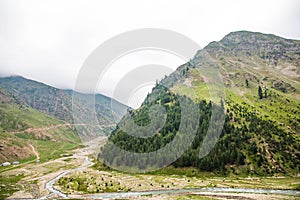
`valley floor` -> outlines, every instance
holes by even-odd
[[[292,195],[274,194],[263,194],[243,192],[234,193],[230,192],[184,191],[188,188],[251,188],[279,189],[281,190],[288,189],[294,189],[300,185],[300,177],[265,177],[261,178],[237,177],[216,177],[211,174],[203,174],[203,176],[188,176],[189,172],[195,169],[183,169],[187,172],[187,176],[181,173],[176,173],[176,169],[170,167],[162,171],[146,174],[130,174],[102,168],[100,164],[96,163],[93,167],[89,167],[92,163],[88,160],[95,160],[99,147],[105,142],[106,138],[102,137],[89,143],[83,148],[75,150],[71,156],[67,156],[43,163],[31,163],[21,167],[6,171],[0,174],[4,177],[10,177],[18,175],[23,176],[16,185],[18,191],[12,194],[9,198],[63,198],[62,193],[70,198],[90,198],[97,197],[97,194],[102,195],[101,198],[105,198],[102,194],[107,194],[106,198],[144,199],[245,199],[295,199],[299,198],[300,193],[292,190]],[[64,172],[64,176],[58,180],[52,181],[57,177]],[[163,173],[167,171],[172,171],[174,175]],[[119,194],[126,194],[123,197]]]
[[[46,187],[47,183],[66,171],[71,171],[85,165],[85,161],[88,155],[92,157],[95,156],[96,149],[100,149],[98,145],[107,138],[97,138],[99,139],[87,143],[85,148],[75,150],[68,155],[63,155],[60,158],[42,163],[34,162],[30,162],[29,164],[21,165],[5,171],[1,173],[1,177],[6,177],[7,182],[10,182],[11,178],[16,176],[20,176],[24,177],[14,186],[17,191],[12,196],[8,197],[12,199],[19,198],[35,198],[48,197],[55,197],[55,195],[49,195],[49,191]],[[2,197],[4,197],[4,192],[2,192]],[[1,184],[7,184],[6,182]]]

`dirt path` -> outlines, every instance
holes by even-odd
[[[130,199],[146,199],[144,195],[151,195],[155,199],[172,199],[172,195],[170,195],[170,190],[166,191],[166,186],[170,186],[170,189],[174,191],[174,195],[195,195],[226,199],[270,199],[274,198],[275,199],[281,196],[280,194],[271,196],[264,194],[247,193],[247,191],[241,191],[235,188],[231,188],[227,186],[229,190],[236,190],[237,194],[236,194],[224,190],[222,195],[215,191],[219,188],[211,188],[207,191],[198,192],[186,191],[183,188],[187,187],[192,188],[191,186],[196,187],[207,186],[212,180],[204,180],[196,178],[192,178],[171,176],[147,175],[124,175],[123,173],[114,171],[110,172],[95,170],[91,168],[87,168],[92,164],[90,160],[91,155],[96,154],[99,149],[100,145],[105,143],[106,137],[103,137],[85,144],[86,148],[77,149],[72,156],[62,157],[48,162],[29,164],[21,168],[12,170],[6,173],[5,175],[11,175],[24,174],[25,178],[23,179],[21,184],[25,185],[23,189],[13,194],[10,198],[12,199],[27,198],[31,199],[68,198],[80,198],[87,199],[95,196],[104,199],[113,199],[126,197]],[[132,192],[120,192],[82,195],[75,191],[71,191],[71,195],[66,195],[60,191],[60,187],[54,186],[57,180],[64,176],[69,176],[71,172],[76,172],[83,178],[92,176],[100,179],[104,177],[105,181],[119,182],[133,188]],[[230,183],[230,181],[223,180],[221,184]],[[222,187],[219,183],[217,187]],[[252,190],[254,189],[248,188],[247,190]],[[160,187],[163,183],[164,187]],[[36,187],[29,187],[33,185]],[[296,196],[299,197],[300,193]]]
[[[25,130],[21,131],[13,131],[9,133],[17,134],[15,133],[20,133],[33,132],[33,133],[42,131],[46,131],[48,130],[57,128],[62,127],[67,127],[71,128],[77,126],[91,126],[90,124],[73,124],[66,123],[62,124],[58,124],[45,127],[37,128],[29,128]],[[116,125],[114,124],[101,125],[95,124],[97,125],[92,125],[94,126],[98,126],[106,128],[113,127]]]
[[[90,161],[89,157],[87,156],[91,154],[91,153],[95,153],[93,151],[94,146],[98,144],[99,143],[98,140],[94,140],[96,141],[93,141],[86,143],[87,147],[78,151],[72,156],[70,158],[83,160],[81,165],[74,169],[70,169],[64,170],[57,176],[45,183],[45,189],[49,191],[49,194],[42,197],[39,199],[46,199],[50,197],[52,198],[53,196],[63,198],[67,198],[67,195],[63,193],[59,190],[55,188],[54,189],[54,184],[61,178],[72,172],[83,170],[93,165],[94,163]]]
[[[39,160],[40,159],[39,154],[36,150],[34,146],[31,144],[29,144],[32,149],[32,150],[35,155],[37,160]]]
[[[92,156],[96,155],[100,144],[103,144],[107,137],[101,137],[96,139],[91,142],[84,144],[85,148],[78,149],[74,151],[72,156],[62,157],[57,159],[42,163],[38,163],[34,162],[29,164],[26,164],[20,168],[13,169],[5,172],[3,175],[8,176],[14,175],[23,174],[25,178],[23,178],[19,184],[23,186],[21,190],[13,194],[9,199],[21,199],[19,198],[39,199],[43,197],[44,199],[60,197],[57,194],[52,192],[56,189],[52,187],[60,175],[69,171],[77,170],[82,170],[91,165],[88,156]],[[32,150],[39,159],[39,155],[36,151],[33,145],[30,144]],[[35,187],[31,187],[33,184]]]

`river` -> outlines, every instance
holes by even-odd
[[[66,170],[65,170],[57,176],[54,178],[48,181],[45,185],[45,189],[49,191],[50,193],[47,195],[40,198],[38,199],[48,199],[54,197],[52,196],[57,196],[61,198],[68,198],[68,196],[60,191],[56,189],[53,187],[56,182],[61,178],[72,172],[79,170],[83,170],[93,165],[94,163],[90,161],[89,157],[88,156],[91,152],[92,149],[99,143],[95,142],[99,140],[97,140],[92,141],[94,142],[88,143],[88,147],[81,149],[77,150],[79,151],[73,154],[75,155],[65,158],[71,158],[82,159],[83,161],[82,165],[74,169]]]
[[[152,195],[171,194],[176,194],[203,193],[207,192],[214,193],[241,193],[262,194],[284,195],[300,196],[300,191],[290,190],[280,190],[264,189],[242,188],[226,188],[210,187],[207,187],[203,188],[199,188],[183,189],[163,190],[155,191],[133,192],[121,192],[109,193],[97,194],[89,195],[77,196],[80,198],[102,199],[124,198],[134,197],[148,195]]]
[[[96,194],[76,195],[70,195],[73,197],[71,198],[84,199],[88,198],[93,199],[104,199],[125,198],[136,197],[146,195],[179,194],[203,193],[207,192],[212,193],[233,193],[238,194],[236,193],[262,194],[281,195],[285,195],[300,196],[300,191],[292,190],[282,190],[270,189],[248,188],[232,188],[210,187],[204,187],[202,188],[178,189],[159,190],[136,192],[123,192],[101,193]],[[46,183],[45,188],[51,193],[39,199],[47,199],[52,198],[55,196],[62,198],[69,198],[69,196],[54,188],[54,184],[61,178],[72,172],[79,170],[83,170],[93,165],[94,163],[90,161],[88,156],[91,149],[95,147],[94,143],[88,145],[88,147],[81,149],[71,157],[83,160],[83,164],[74,169],[65,170],[57,176]]]

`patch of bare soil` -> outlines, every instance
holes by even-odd
[[[300,69],[296,69],[298,68],[295,66],[288,66],[286,67],[281,70],[283,74],[291,77],[300,77]]]

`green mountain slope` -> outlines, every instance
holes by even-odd
[[[153,90],[139,109],[128,113],[110,137],[111,141],[119,147],[131,152],[151,152],[167,145],[178,133],[181,111],[177,100],[183,96],[190,97],[200,110],[199,128],[192,144],[187,151],[173,165],[177,167],[195,167],[201,170],[241,174],[274,174],[279,173],[298,174],[300,169],[300,101],[300,41],[290,40],[271,35],[243,31],[230,33],[219,42],[213,42],[203,49],[199,51],[191,61],[181,66],[173,73],[161,81]],[[154,104],[163,106],[167,112],[167,119],[163,127],[150,138],[138,138],[126,133],[127,122],[131,116],[138,125],[145,126],[151,123],[149,116],[149,110]],[[208,155],[203,158],[199,158],[199,151],[203,145],[203,140],[210,123],[211,109],[213,105],[226,111],[226,117],[220,139]],[[217,68],[220,72],[224,82],[226,97],[221,103],[216,101],[210,102],[210,92],[205,81],[207,77],[199,72],[204,68]],[[99,159],[106,158],[106,164],[112,166],[122,166],[132,169],[132,163],[136,163],[131,156],[123,158],[114,149],[112,145],[108,144],[102,150]],[[141,170],[152,163],[148,160],[140,160],[138,167]],[[165,155],[156,155],[155,160],[163,159]],[[141,134],[137,128],[135,135]]]
[[[100,135],[109,134],[114,127],[116,122],[122,117],[123,113],[127,110],[126,106],[105,96],[99,94],[95,95],[95,104],[96,112],[95,114],[99,124],[95,126],[88,124],[93,118],[91,117],[93,112],[90,108],[86,99],[92,99],[93,95],[75,93],[78,97],[74,102],[72,98],[73,91],[69,90],[62,90],[31,80],[18,76],[0,78],[0,135],[1,139],[0,144],[0,162],[17,160],[32,159],[36,157],[33,147],[40,155],[40,160],[45,160],[57,157],[80,145],[84,139],[89,140]],[[73,109],[77,109],[77,116],[73,115]],[[83,118],[85,123],[75,124]],[[111,105],[112,101],[114,108],[112,112]],[[73,116],[80,118],[74,121]]]
[[[218,42],[211,42],[204,50],[209,54],[210,58],[218,68],[223,76],[228,104],[229,102],[234,102],[240,104],[252,111],[256,111],[258,115],[264,119],[273,121],[290,133],[300,133],[300,122],[299,111],[300,105],[299,101],[300,97],[300,41],[289,40],[272,35],[242,31],[231,33]],[[181,73],[185,70],[189,69],[191,70],[172,85],[171,90],[176,93],[186,95],[195,100],[204,99],[209,99],[208,90],[205,83],[198,70],[194,66],[196,63],[201,61],[201,50],[190,63],[182,66],[177,70]],[[263,91],[263,98],[259,99],[258,92],[259,85]]]
[[[31,80],[18,76],[13,76],[9,77],[0,78],[0,87],[12,94],[17,99],[18,99],[30,107],[51,116],[69,123],[74,123],[73,116],[75,110],[81,111],[76,113],[79,120],[77,121],[84,121],[88,122],[94,119],[88,119],[92,117],[91,113],[94,111],[89,109],[87,99],[93,96],[86,94],[82,94],[76,93],[78,97],[76,102],[72,100],[73,90],[62,90]],[[111,131],[115,124],[125,113],[128,107],[108,97],[96,93],[95,98],[95,104],[96,114],[99,125],[104,125],[99,129],[88,126],[79,126],[81,134],[86,138],[95,137],[99,134],[107,134]],[[113,100],[114,108],[112,113],[111,104]]]
[[[37,157],[35,151],[37,151],[39,155],[39,159],[42,161],[57,157],[80,145],[81,141],[79,137],[72,126],[51,116],[47,115],[29,107],[21,101],[15,98],[5,90],[0,89],[0,138],[1,136],[0,145],[0,162],[9,161],[21,161],[33,159]]]

